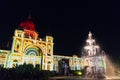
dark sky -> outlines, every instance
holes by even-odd
[[[15,29],[19,27],[20,22],[25,20],[29,14],[30,10],[31,12],[32,20],[33,20],[36,26],[36,30],[38,31],[40,37],[42,37],[49,33],[50,34],[54,37],[54,44],[55,42],[54,49],[54,54],[58,54],[71,55],[75,54],[79,55],[81,54],[81,50],[84,44],[87,37],[88,32],[91,31],[98,44],[104,49],[106,53],[115,57],[120,56],[120,7],[119,2],[114,1],[110,0],[60,0],[37,0],[39,1],[33,0],[34,1],[28,0],[1,0],[0,3],[0,25],[1,29],[0,34],[0,44],[1,46],[5,46],[11,39],[13,35]]]

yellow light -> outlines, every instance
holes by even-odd
[[[77,73],[78,75],[82,75],[82,72],[78,71]]]
[[[82,75],[82,73],[80,72],[77,73],[80,75]]]

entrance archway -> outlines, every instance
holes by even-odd
[[[40,66],[40,69],[42,69],[43,59],[43,53],[42,49],[36,46],[28,46],[25,51],[24,62],[24,63],[29,64],[33,64],[34,68],[37,64],[38,65]]]
[[[68,75],[70,70],[69,63],[69,59],[62,59],[58,61],[58,71],[60,75]]]
[[[18,60],[14,59],[16,60],[13,60],[12,68],[13,67],[14,69],[17,65],[18,67]]]

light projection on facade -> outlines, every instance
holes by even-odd
[[[20,23],[20,27],[24,29],[16,29],[14,33],[13,40],[11,48],[11,50],[0,50],[0,66],[6,68],[10,68],[25,64],[33,64],[35,66],[36,64],[40,65],[40,69],[45,70],[53,70],[53,43],[54,45],[53,41],[53,37],[51,36],[46,36],[43,40],[42,38],[38,38],[38,34],[35,30],[35,26],[30,17],[29,16],[27,20]]]
[[[45,38],[40,38],[38,37],[38,33],[36,32],[34,23],[32,22],[31,17],[27,17],[29,18],[27,20],[20,23],[20,27],[23,29],[16,29],[13,36],[13,40],[11,48],[11,50],[0,50],[0,66],[6,68],[12,68],[20,65],[27,64],[33,64],[34,68],[36,64],[37,65],[40,65],[40,69],[43,70],[53,70],[59,72],[60,72],[60,69],[66,64],[67,68],[68,66],[70,70],[80,70],[86,67],[87,66],[89,66],[89,68],[93,68],[97,71],[101,69],[104,71],[105,71],[105,66],[104,57],[101,53],[100,47],[97,45],[96,44],[95,39],[92,38],[92,34],[91,31],[88,35],[88,39],[86,40],[86,44],[83,49],[81,57],[79,57],[75,55],[71,56],[53,55],[53,46],[54,48],[53,37],[51,36],[45,36]]]

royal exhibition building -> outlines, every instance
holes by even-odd
[[[64,67],[68,67],[72,70],[79,70],[86,67],[87,66],[91,67],[96,71],[101,70],[105,71],[106,66],[105,62],[104,58],[105,59],[104,55],[105,53],[100,48],[100,46],[98,46],[94,38],[93,37],[91,32],[89,32],[88,37],[86,40],[86,43],[81,52],[81,57],[79,57],[76,55],[67,56],[61,55],[54,55],[54,38],[51,36],[45,36],[45,38],[38,38],[39,34],[36,32],[34,23],[31,21],[31,17],[28,17],[28,19],[22,22],[21,22],[19,26],[21,27],[20,29],[16,29],[14,32],[13,38],[12,41],[12,45],[10,50],[6,50],[0,49],[0,67],[7,68],[13,68],[20,65],[27,64],[33,64],[34,68],[36,65],[40,65],[40,69],[42,70],[59,71],[63,67],[60,67],[60,64],[63,63],[64,65]]]

